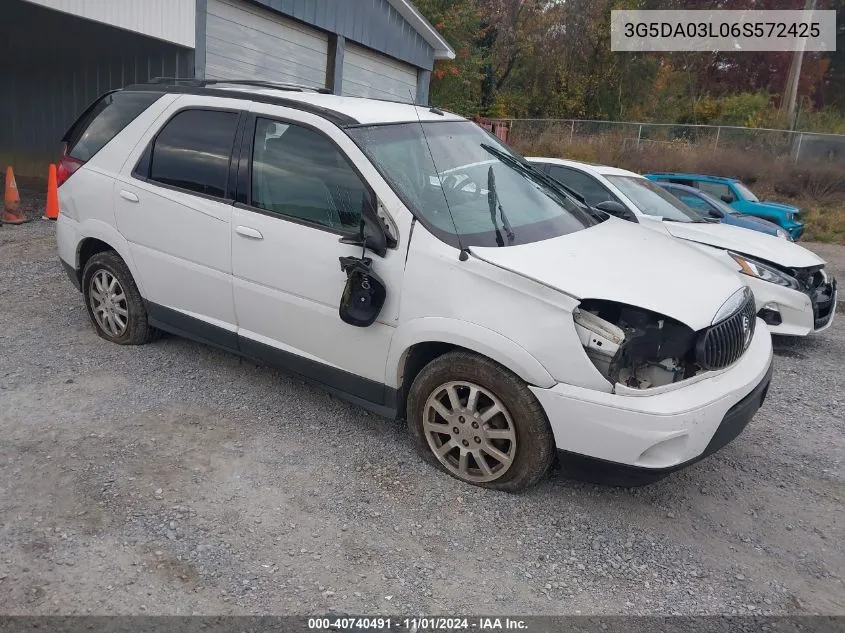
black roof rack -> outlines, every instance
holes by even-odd
[[[227,84],[269,88],[287,91],[291,91],[302,92],[311,91],[323,94],[332,94],[332,91],[324,87],[312,86],[301,84],[282,82],[276,82],[264,80],[244,79],[201,79],[166,77],[154,77],[149,83],[161,85],[185,85],[197,87],[205,87],[214,85]]]
[[[283,89],[279,83],[248,80],[202,80],[158,77],[147,83],[128,85],[123,89],[130,91],[147,91],[202,95],[226,98],[242,98],[252,101],[284,106],[318,115],[330,121],[339,127],[346,127],[358,124],[358,120],[339,111],[309,102],[277,95],[263,94],[242,90],[217,88],[219,84],[232,84],[236,86],[267,87],[282,90],[301,92],[307,90],[324,91],[325,89],[289,86]]]

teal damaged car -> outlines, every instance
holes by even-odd
[[[646,178],[656,181],[667,182],[693,187],[705,192],[723,201],[740,213],[765,219],[775,223],[786,231],[794,241],[798,241],[804,231],[804,222],[800,220],[800,209],[792,205],[769,201],[761,201],[740,180],[733,178],[682,173],[661,172],[645,174]]]

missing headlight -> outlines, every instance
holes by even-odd
[[[573,315],[579,336],[588,356],[600,372],[613,384],[618,382],[632,388],[646,389],[673,383],[695,375],[702,369],[695,361],[694,343],[696,334],[693,330],[678,321],[648,310],[610,301],[589,299],[583,301]]]

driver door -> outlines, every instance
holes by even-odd
[[[374,200],[379,196],[355,165],[366,160],[348,137],[323,119],[304,112],[255,103],[242,140],[238,176],[238,192],[232,220],[232,266],[239,345],[244,353],[287,368],[358,399],[375,404],[385,403],[385,370],[388,348],[395,329],[404,267],[403,257],[393,248],[382,259],[369,251],[374,271],[385,282],[388,297],[377,320],[370,327],[356,327],[341,321],[338,312],[346,277],[339,264],[339,257],[363,255],[361,247],[340,243],[339,238],[357,233],[365,196]]]

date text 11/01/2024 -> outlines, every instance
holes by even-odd
[[[478,617],[474,618],[460,617],[455,618],[443,617],[400,617],[396,618],[380,617],[359,617],[349,618],[308,618],[308,630],[321,630],[342,631],[346,630],[393,631],[458,631],[473,630],[486,631],[509,630],[527,630],[527,623],[521,619],[494,617]]]

